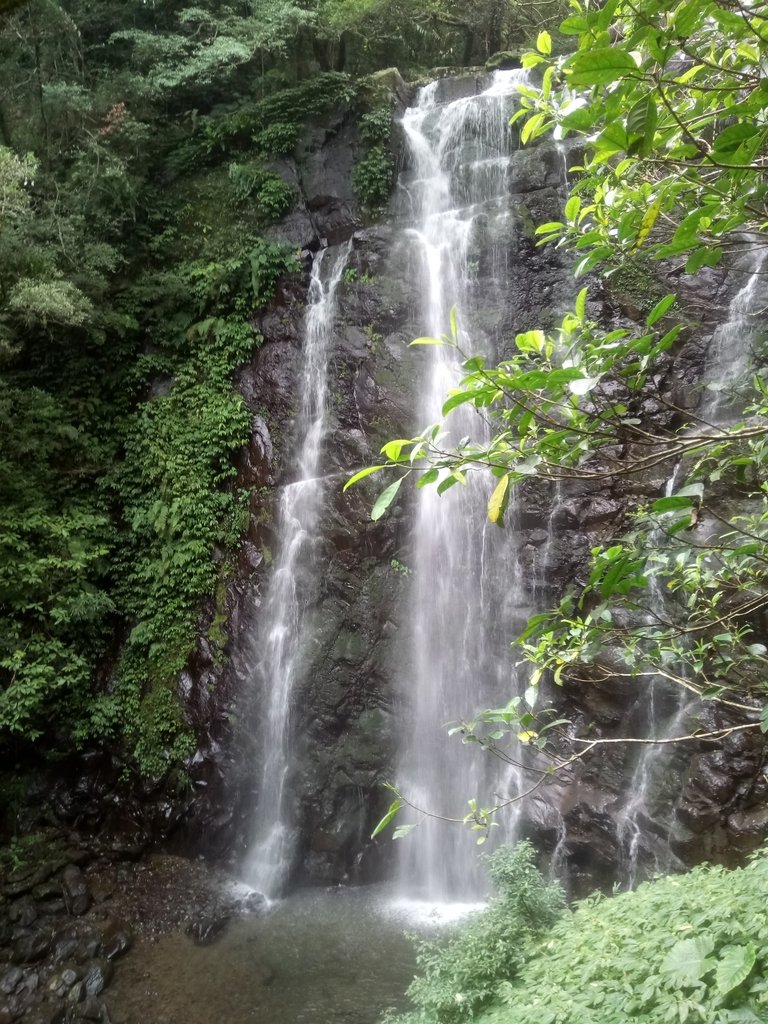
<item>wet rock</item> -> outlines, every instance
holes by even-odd
[[[266,908],[267,900],[265,896],[261,893],[254,891],[247,894],[243,899],[238,901],[237,908],[241,913],[251,914],[261,912]]]
[[[66,1008],[58,1002],[46,1001],[44,1000],[27,1011],[23,1017],[24,1024],[64,1024],[67,1019]]]
[[[29,926],[38,918],[37,910],[33,899],[29,896],[25,896],[11,904],[8,908],[7,914],[10,921],[21,926]]]
[[[57,931],[53,940],[51,954],[52,961],[56,964],[62,965],[70,961],[82,963],[97,956],[102,942],[100,931],[84,921],[78,921]]]
[[[74,864],[69,864],[62,873],[62,889],[65,903],[69,913],[75,916],[80,916],[89,910],[91,903],[91,898],[85,878],[79,867]]]
[[[727,823],[727,829],[737,850],[744,852],[750,851],[758,847],[768,836],[768,807],[762,806],[747,810],[739,811],[729,816]]]
[[[108,816],[100,835],[101,841],[110,855],[130,860],[137,860],[146,849],[150,841],[149,831],[141,820],[141,810],[137,807],[134,814],[126,807],[119,807],[116,811]]]
[[[81,1020],[94,1021],[98,1021],[102,1019],[103,1009],[104,1004],[94,995],[87,995],[84,1001],[77,1008],[77,1018]]]
[[[99,995],[106,987],[111,979],[113,971],[112,964],[106,960],[97,960],[87,965],[84,972],[82,980],[86,995],[93,996]]]
[[[67,987],[70,988],[80,979],[81,972],[74,968],[70,967],[63,970],[60,975],[62,980]]]
[[[52,975],[47,984],[48,990],[57,996],[63,998],[72,987],[80,978],[80,972],[72,967],[68,967]]]
[[[118,958],[125,954],[131,947],[133,943],[133,933],[130,927],[123,921],[117,918],[111,918],[102,930],[102,936],[100,949],[103,956],[110,961]]]
[[[229,914],[221,913],[209,915],[200,915],[189,922],[185,927],[185,934],[191,937],[194,943],[201,946],[210,945],[221,937],[231,919]]]
[[[12,966],[0,974],[0,992],[6,995],[13,993],[19,985],[23,977],[23,972],[21,968],[17,966]]]
[[[12,957],[13,962],[17,964],[30,963],[36,963],[48,954],[52,944],[51,930],[31,928],[14,937],[14,945]]]
[[[86,995],[85,986],[84,982],[81,980],[75,983],[68,992],[66,999],[66,1003],[71,1007],[77,1006],[79,1004],[85,999]]]

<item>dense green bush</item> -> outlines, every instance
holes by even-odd
[[[407,990],[415,1009],[404,1015],[388,1016],[388,1024],[447,1024],[472,1018],[484,1024],[608,1024],[633,1021],[642,1024],[760,1024],[768,1019],[768,857],[764,850],[745,868],[733,870],[706,865],[687,873],[645,883],[632,892],[611,896],[594,895],[562,912],[558,887],[546,884],[533,865],[532,850],[525,843],[512,850],[503,847],[490,861],[491,873],[501,893],[486,911],[461,927],[447,943],[423,943],[418,960],[422,972]]]
[[[515,847],[501,847],[488,858],[489,873],[498,893],[487,908],[446,941],[430,941],[420,943],[417,960],[421,972],[407,990],[415,1008],[411,1013],[386,1018],[390,1024],[450,1024],[473,1019],[481,1008],[494,997],[501,981],[514,977],[523,964],[527,945],[534,935],[551,926],[563,909],[563,893],[558,883],[547,883],[535,866],[535,853],[530,843],[522,842]]]
[[[675,1022],[695,1024],[759,1024],[768,1020],[768,858],[764,853],[745,868],[730,871],[721,867],[699,866],[686,875],[669,877],[641,885],[636,891],[608,898],[597,896],[583,900],[530,948],[523,970],[499,988],[504,1003],[480,1018],[486,1024],[608,1024],[624,1021],[652,1024]]]

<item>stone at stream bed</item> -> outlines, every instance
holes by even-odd
[[[113,971],[112,964],[106,960],[98,960],[91,963],[86,969],[83,977],[83,981],[86,995],[93,996],[99,995],[106,987],[111,979]]]
[[[101,934],[93,927],[82,922],[77,922],[69,925],[57,932],[53,943],[52,958],[55,963],[60,964],[70,960],[82,963],[93,958],[98,954],[102,941]]]
[[[211,944],[220,938],[231,919],[229,914],[214,915],[208,916],[202,915],[190,921],[185,927],[185,934],[191,937],[196,945],[203,946]]]
[[[12,966],[0,975],[0,992],[8,995],[15,991],[23,977],[23,972],[21,968],[17,966]]]
[[[130,949],[133,943],[133,933],[131,929],[123,920],[116,918],[110,918],[102,931],[101,950],[102,955],[110,961],[120,957]]]
[[[77,1009],[77,1015],[78,1019],[93,1021],[98,1021],[102,1019],[103,1004],[94,995],[89,995]]]
[[[30,929],[14,934],[14,946],[12,960],[15,964],[34,963],[42,959],[51,950],[52,940],[51,932],[47,929]]]
[[[77,917],[87,912],[91,904],[91,898],[86,881],[80,868],[74,864],[69,864],[64,870],[62,877],[62,886],[65,903],[69,912]]]
[[[21,926],[26,927],[34,923],[38,916],[36,907],[34,902],[27,894],[17,900],[8,907],[8,916],[9,920]]]

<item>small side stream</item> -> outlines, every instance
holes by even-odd
[[[109,992],[112,1024],[356,1024],[376,1024],[387,1006],[405,1008],[404,992],[415,971],[415,951],[405,932],[430,928],[392,907],[389,886],[375,886],[353,889],[305,889],[271,906],[267,912],[235,921],[215,945],[197,946],[182,932],[141,939],[121,965]]]

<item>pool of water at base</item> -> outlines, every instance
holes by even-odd
[[[449,908],[396,902],[386,885],[351,889],[307,889],[273,905],[264,913],[234,921],[217,943],[197,947],[183,932],[140,941],[119,968],[108,992],[112,1024],[377,1024],[387,1007],[406,1008],[404,993],[415,969],[415,946],[406,933],[432,934],[458,915]]]

